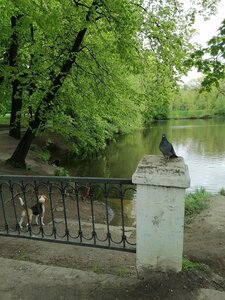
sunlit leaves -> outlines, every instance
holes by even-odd
[[[202,86],[203,90],[210,91],[212,85],[219,87],[220,80],[225,78],[225,23],[225,19],[221,25],[218,31],[218,35],[210,39],[208,43],[208,47],[195,51],[192,55],[192,59],[187,62],[191,65],[196,66],[205,76],[202,82]]]
[[[15,78],[20,81],[23,91],[23,108],[22,115],[26,122],[33,118],[38,107],[42,104],[39,118],[48,119],[48,127],[64,135],[77,154],[87,153],[104,148],[107,140],[112,138],[116,133],[127,132],[132,128],[142,125],[142,116],[146,123],[153,118],[166,116],[177,77],[185,71],[186,67],[183,62],[191,48],[189,41],[191,34],[195,11],[185,11],[181,1],[173,0],[164,1],[118,0],[82,0],[78,1],[64,0],[2,0],[0,6],[3,10],[0,19],[2,27],[0,49],[0,69],[5,81],[4,89],[9,91],[9,82]],[[18,45],[17,64],[11,68],[4,62],[4,54],[9,47],[11,38],[10,17],[17,14],[22,15],[17,25],[18,37]],[[74,52],[73,47],[77,34],[85,29],[85,35],[79,48]],[[206,1],[202,0],[204,8],[211,9],[214,1],[210,0]],[[55,80],[53,79],[60,77],[60,87],[49,90]],[[41,103],[47,94],[53,96],[49,105]],[[72,67],[62,71],[62,66],[69,61],[73,61]],[[222,50],[216,47],[211,50],[215,54]],[[46,112],[50,105],[52,110]],[[199,61],[203,53],[199,53]],[[32,116],[28,111],[32,109]]]

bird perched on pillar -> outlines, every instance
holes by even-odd
[[[167,140],[166,135],[164,132],[162,135],[162,139],[160,143],[159,148],[162,153],[167,160],[169,160],[171,158],[175,158],[179,157],[177,156],[171,143]]]

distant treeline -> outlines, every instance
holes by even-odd
[[[221,116],[225,116],[225,83],[221,84],[220,88],[212,88],[212,90],[208,92],[200,92],[200,85],[197,84],[181,87],[178,93],[174,97],[171,103],[170,111],[168,117],[171,118],[203,118],[212,117],[216,115]]]

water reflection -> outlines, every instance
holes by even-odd
[[[131,227],[135,226],[136,223],[135,220],[136,215],[135,210],[135,206],[134,204],[135,200],[135,196],[134,194],[134,199],[124,199],[123,202],[124,211],[123,209],[124,217],[124,223],[126,227]],[[114,217],[111,223],[109,224],[117,226],[122,226],[122,219],[121,210],[120,199],[116,198],[110,198],[109,201],[109,205],[112,209],[113,208],[114,213]],[[134,201],[129,201],[132,200]]]
[[[116,142],[110,144],[104,152],[97,158],[82,161],[76,160],[65,167],[69,169],[71,175],[76,176],[113,177],[120,177],[130,178],[134,172],[138,163],[144,154],[160,154],[159,145],[162,133],[166,133],[169,141],[172,142],[178,156],[182,156],[189,168],[191,179],[191,191],[201,186],[205,187],[208,191],[216,193],[221,187],[225,187],[225,120],[177,120],[163,121],[155,123],[149,129],[138,131],[126,136],[119,137]]]

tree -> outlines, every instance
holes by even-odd
[[[16,139],[20,139],[21,136],[20,131],[20,117],[22,106],[22,88],[21,83],[19,79],[16,74],[14,74],[14,78],[12,80],[12,94],[11,107],[10,128],[9,135],[16,138]],[[8,55],[9,65],[11,67],[14,69],[18,69],[16,59],[17,61],[18,43],[18,31],[17,24],[21,16],[22,15],[16,15],[18,16],[13,16],[11,17],[11,21],[12,33],[11,42]]]
[[[204,77],[202,81],[202,90],[210,91],[213,85],[219,88],[220,82],[222,80],[225,78],[225,66],[224,62],[225,56],[225,18],[218,30],[218,35],[211,38],[208,42],[206,48],[200,48],[194,52],[189,60],[186,61],[189,66],[195,66],[198,70],[198,71],[203,73]]]
[[[23,0],[3,2],[11,16],[23,14],[18,35],[20,39],[20,46],[17,56],[18,60],[20,81],[23,91],[23,101],[22,114],[28,122],[28,129],[8,162],[18,166],[25,166],[25,159],[30,147],[32,140],[41,129],[45,129],[47,122],[54,124],[63,119],[67,121],[67,135],[69,139],[72,131],[77,149],[80,142],[83,149],[94,146],[93,148],[104,147],[105,141],[115,133],[120,131],[120,124],[129,124],[133,114],[137,111],[143,111],[146,101],[151,104],[160,107],[159,103],[167,103],[162,90],[168,87],[168,95],[173,86],[177,76],[184,71],[183,62],[190,48],[188,27],[192,25],[194,11],[185,12],[181,2],[174,0],[167,1],[115,0],[82,0],[71,0],[27,1]],[[147,93],[142,88],[137,94],[128,81],[131,75],[141,75],[147,61],[154,63],[149,79],[145,84],[150,89],[155,89],[153,93]],[[31,23],[35,31],[35,41],[31,41],[29,29]],[[156,79],[162,76],[164,84],[155,85]],[[203,5],[207,5],[216,1],[202,1]],[[150,96],[158,101],[147,101]],[[11,78],[10,69],[5,78]],[[63,131],[62,127],[55,126],[59,131]],[[126,121],[121,122],[124,114]],[[143,75],[148,74],[146,68]],[[148,51],[143,50],[148,47]]]
[[[47,114],[51,108],[53,104],[52,102],[58,90],[62,85],[67,75],[70,71],[72,67],[76,60],[76,55],[79,51],[83,40],[87,30],[87,27],[84,27],[78,32],[76,36],[73,44],[68,54],[68,57],[62,65],[58,73],[53,80],[47,92],[42,99],[35,113],[34,118],[29,124],[29,127],[26,132],[22,139],[18,145],[15,151],[11,157],[8,162],[12,163],[18,166],[25,166],[25,159],[29,150],[32,140],[40,126],[45,126],[46,119],[42,117],[43,108]],[[86,22],[89,23],[92,16],[93,11],[96,11],[99,6],[97,1],[94,0],[91,5],[88,9],[86,16]],[[76,3],[79,4],[79,2]]]

